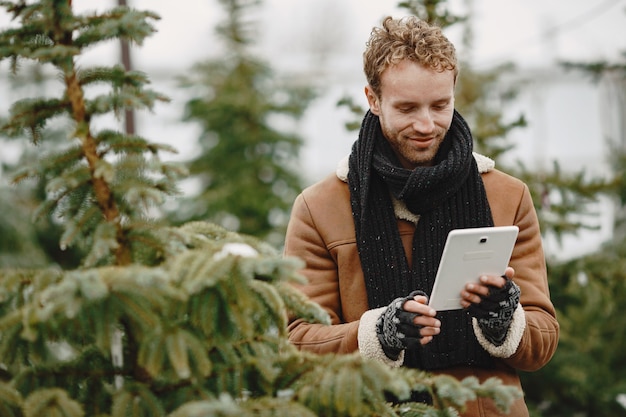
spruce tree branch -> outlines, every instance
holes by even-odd
[[[54,48],[48,48],[57,52],[45,56],[45,61],[49,62],[61,70],[66,89],[65,93],[69,106],[68,111],[76,124],[76,137],[80,140],[82,154],[87,161],[91,180],[91,184],[97,205],[102,214],[105,221],[114,226],[116,243],[115,257],[117,265],[126,265],[131,263],[131,252],[121,223],[122,217],[116,203],[109,182],[98,173],[98,168],[101,164],[102,157],[97,153],[97,141],[90,132],[89,119],[83,90],[81,86],[74,60],[74,54],[80,52],[80,44],[77,49],[73,37],[74,27],[71,21],[72,13],[72,0],[66,0],[51,8],[49,20],[44,19],[49,26],[47,33]],[[33,137],[37,139],[37,131],[33,129]],[[60,50],[67,51],[73,51],[70,53],[59,53]]]
[[[80,85],[73,63],[72,62],[71,72],[65,74],[64,80],[66,85],[66,93],[71,105],[72,116],[77,125],[76,133],[81,142],[83,153],[88,163],[91,176],[94,193],[97,203],[106,221],[113,224],[116,230],[116,239],[118,246],[115,252],[116,263],[119,265],[128,265],[132,262],[130,251],[124,231],[121,224],[121,218],[119,210],[115,202],[110,186],[105,179],[95,175],[96,170],[101,158],[97,151],[97,142],[90,132],[89,121],[86,116],[86,110],[83,90]]]

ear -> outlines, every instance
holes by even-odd
[[[370,107],[370,111],[375,115],[379,115],[380,111],[380,101],[376,94],[374,92],[370,85],[366,85],[364,91]]]

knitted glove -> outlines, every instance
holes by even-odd
[[[402,307],[406,301],[412,300],[415,296],[420,295],[428,296],[424,292],[417,290],[405,297],[395,298],[379,317],[376,326],[376,332],[380,343],[385,353],[389,359],[396,360],[403,349],[410,349],[419,344],[421,336],[420,335],[421,326],[414,324],[413,319],[420,314],[404,311]]]
[[[520,288],[511,280],[504,276],[506,280],[505,285],[501,288],[491,287],[488,295],[482,298],[481,302],[477,304],[471,304],[468,308],[469,313],[478,320],[478,324],[484,335],[490,342],[497,346],[501,346],[504,342],[509,328],[513,319],[513,315],[519,303],[520,295]]]

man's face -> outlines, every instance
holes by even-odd
[[[365,89],[371,112],[379,116],[383,133],[405,168],[412,169],[418,166],[430,166],[451,124],[454,108],[454,72],[450,70],[439,72],[424,67],[410,60],[406,60],[388,68],[381,75],[381,97],[376,96],[369,85]]]

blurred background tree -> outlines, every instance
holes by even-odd
[[[588,198],[593,199],[601,193],[609,197],[615,212],[612,237],[591,253],[565,261],[549,263],[549,277],[553,300],[558,310],[561,327],[561,335],[559,347],[552,361],[543,369],[536,373],[524,375],[526,395],[533,403],[533,415],[562,417],[569,416],[594,417],[626,416],[626,378],[620,370],[626,368],[626,352],[623,348],[626,342],[626,317],[622,313],[626,308],[626,130],[624,126],[625,115],[617,112],[618,122],[622,127],[618,131],[622,136],[603,138],[608,144],[609,153],[606,158],[611,162],[612,172],[602,188],[588,194]],[[602,62],[562,63],[565,68],[585,72],[598,81],[609,81],[617,110],[626,108],[626,62]]]
[[[287,85],[274,76],[271,67],[253,54],[252,48],[258,35],[254,17],[261,5],[261,1],[219,0],[226,12],[226,18],[217,28],[218,39],[222,41],[220,55],[210,60],[196,64],[189,75],[184,77],[183,84],[193,97],[186,103],[186,120],[201,125],[202,133],[198,141],[199,151],[188,163],[196,189],[189,197],[181,201],[169,215],[176,223],[202,219],[212,221],[234,231],[257,236],[278,246],[282,243],[291,205],[303,185],[303,174],[297,161],[303,140],[297,133],[292,133],[295,122],[302,114],[315,94],[311,87]]]

